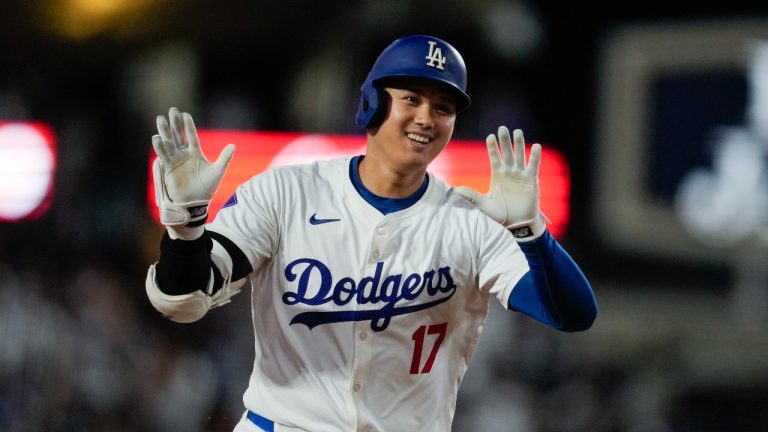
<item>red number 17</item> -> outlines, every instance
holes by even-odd
[[[428,326],[421,326],[412,334],[412,339],[415,343],[411,365],[410,374],[428,373],[430,372],[436,357],[438,349],[445,338],[447,329],[447,323],[441,323]],[[425,335],[437,335],[429,355],[421,371],[419,371],[424,344]]]

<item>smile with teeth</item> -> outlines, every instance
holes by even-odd
[[[420,135],[413,133],[407,133],[407,137],[412,140],[423,144],[427,144],[431,142],[432,138],[425,136]]]

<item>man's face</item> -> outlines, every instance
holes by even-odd
[[[403,78],[387,85],[384,89],[389,96],[389,109],[386,118],[377,130],[369,131],[368,155],[375,155],[389,161],[393,169],[407,171],[415,169],[425,169],[440,153],[452,136],[456,115],[456,105],[454,97],[444,85],[431,80],[414,78]]]

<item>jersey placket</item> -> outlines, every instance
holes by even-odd
[[[368,417],[368,410],[366,406],[364,394],[367,384],[372,362],[372,344],[376,334],[372,329],[372,321],[356,321],[354,325],[354,356],[355,368],[351,383],[351,394],[357,411],[357,430],[361,432],[368,432],[373,430]],[[376,270],[377,264],[385,259],[388,241],[388,231],[386,225],[387,216],[379,221],[373,228],[365,274],[373,275]],[[387,274],[382,274],[377,289],[381,289],[381,283]]]

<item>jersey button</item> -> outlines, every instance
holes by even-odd
[[[359,335],[360,340],[366,340],[368,336],[366,331],[361,331]]]
[[[353,390],[354,392],[358,392],[360,391],[362,387],[361,384],[357,383],[355,385],[354,383]]]
[[[372,258],[375,259],[379,259],[380,257],[380,253],[377,251],[373,251],[372,254]]]
[[[386,233],[386,229],[382,227],[378,227],[376,231],[378,235],[384,235]]]

